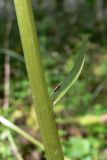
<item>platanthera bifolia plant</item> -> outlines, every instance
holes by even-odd
[[[71,71],[65,79],[65,80],[60,83],[55,89],[51,95],[52,96],[49,96],[43,67],[42,58],[40,52],[38,39],[35,22],[33,12],[31,0],[14,0],[16,13],[17,17],[20,34],[23,48],[24,56],[28,74],[29,79],[32,92],[33,99],[36,111],[38,121],[45,151],[47,160],[64,160],[64,155],[63,155],[59,137],[54,117],[53,107],[66,93],[71,87],[77,79],[78,78],[80,74],[84,64],[85,56],[84,56],[87,50],[88,39],[87,36],[84,37],[79,47],[78,51],[78,55],[76,59],[75,63]],[[42,144],[25,132],[4,118],[0,116],[0,120],[3,124],[12,129],[23,136],[36,145],[38,145],[42,150],[43,148]]]

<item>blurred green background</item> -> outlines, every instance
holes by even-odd
[[[73,87],[67,94],[55,107],[55,115],[58,127],[64,154],[67,157],[71,160],[107,160],[107,0],[37,0],[33,0],[33,4],[34,12],[37,23],[37,29],[39,37],[40,45],[49,92],[50,95],[53,90],[64,78],[71,69],[75,61],[76,54],[75,49],[81,41],[81,36],[88,34],[90,35],[89,43],[89,47],[84,67],[81,75]],[[13,0],[0,0],[0,109],[0,115],[6,118],[39,140],[41,140],[37,121],[35,115],[35,110],[33,105],[32,98],[27,75],[19,33],[14,7]],[[22,137],[17,134],[13,131],[9,130],[20,153],[24,160],[45,160],[44,153],[42,153],[32,144]],[[15,154],[11,151],[11,145],[5,135],[7,128],[0,123],[0,160],[15,160],[16,158]]]

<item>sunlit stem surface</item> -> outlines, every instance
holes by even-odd
[[[31,0],[14,0],[15,4],[16,12],[20,33],[25,59],[27,69],[33,96],[34,104],[36,109],[37,117],[39,123],[40,129],[42,135],[43,143],[45,148],[46,156],[47,160],[63,160],[64,158],[63,156],[59,138],[57,129],[56,124],[54,118],[53,108],[49,98],[46,82],[43,67],[42,61],[39,48],[38,42],[38,38],[37,36],[35,23],[33,14]]]

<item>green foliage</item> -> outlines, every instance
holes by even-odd
[[[14,156],[12,154],[9,144],[8,140],[4,140],[3,136],[3,132],[1,133],[0,134],[1,134],[0,139],[0,159],[2,160],[7,159],[8,156],[8,160],[15,160]]]
[[[92,138],[88,137],[90,138],[72,137],[74,138],[70,138],[66,143],[65,141],[65,145],[63,149],[66,156],[72,159],[77,160],[75,159],[81,160],[79,159],[88,160],[92,160],[96,158],[98,158],[98,153],[99,141],[96,139]]]
[[[69,7],[65,9],[63,4],[59,4],[58,5],[56,0],[52,10],[51,10],[50,6],[46,7],[45,8],[44,1],[37,1],[37,5],[35,7],[37,23],[37,28],[39,36],[40,44],[40,48],[42,53],[45,71],[48,87],[50,95],[54,89],[64,78],[71,69],[75,62],[76,53],[73,48],[81,42],[81,34],[85,35],[87,32],[90,36],[90,40],[88,53],[86,55],[86,61],[82,73],[76,83],[72,87],[72,88],[64,97],[55,107],[55,117],[65,122],[63,126],[58,120],[58,125],[61,136],[61,141],[63,138],[63,146],[65,155],[71,158],[73,157],[77,160],[76,153],[79,147],[81,152],[77,155],[81,156],[77,158],[80,160],[94,160],[106,160],[107,154],[106,150],[107,146],[106,142],[107,136],[107,126],[101,123],[99,124],[93,124],[83,127],[82,124],[76,124],[73,122],[68,123],[69,119],[73,117],[74,119],[79,117],[79,116],[83,117],[88,114],[101,117],[107,113],[107,98],[106,94],[107,90],[107,54],[106,56],[107,48],[106,46],[107,42],[107,31],[106,6],[107,6],[106,1],[101,1],[102,5],[98,7],[98,0],[84,0],[78,2],[77,6],[69,5]],[[1,108],[0,114],[20,127],[36,137],[41,140],[38,135],[38,130],[34,130],[35,127],[27,123],[28,118],[32,121],[33,117],[32,114],[29,116],[30,111],[32,107],[31,90],[30,92],[27,76],[25,64],[20,62],[20,61],[11,57],[11,75],[10,104],[9,109],[5,111]],[[17,25],[16,20],[13,20],[12,30],[10,34],[9,41],[9,48],[17,54],[22,55],[22,51],[20,39]],[[12,131],[13,138],[18,141],[18,145],[19,150],[22,150],[22,153],[25,159],[34,159],[33,155],[35,148],[30,144],[22,139],[21,140],[19,135],[15,136]],[[8,159],[13,160],[14,157],[9,149],[9,144],[1,139],[0,140],[0,159],[6,159],[8,156]],[[2,108],[3,100],[3,87],[4,77],[4,54],[0,54],[0,107]],[[1,28],[0,31],[0,48],[3,48],[4,38],[5,20],[3,16],[0,19]],[[1,125],[0,134],[4,131],[5,127]],[[104,16],[99,18],[99,13]],[[84,139],[84,131],[86,137]],[[60,5],[62,5],[61,9]],[[35,118],[33,121],[35,122]],[[90,146],[92,147],[90,150]]]

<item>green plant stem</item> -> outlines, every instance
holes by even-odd
[[[32,7],[31,0],[14,0],[15,4],[17,18],[20,32],[25,59],[27,69],[31,87],[32,91],[33,98],[36,109],[37,117],[39,123],[40,129],[42,135],[43,143],[45,148],[46,156],[47,160],[63,160],[64,158],[63,156],[59,138],[57,129],[56,124],[54,118],[53,108],[50,100],[49,97],[47,88],[46,81],[44,73],[42,61],[41,57],[40,52],[36,30]]]
[[[8,131],[5,132],[5,137],[8,138],[9,144],[10,142],[10,147],[13,153],[17,160],[24,160],[19,152],[17,147],[10,132]]]
[[[42,144],[40,143],[42,142],[40,142],[24,131],[9,121],[5,118],[4,117],[0,117],[0,123],[1,123],[9,128],[13,130],[28,140],[40,149],[43,150],[44,150],[44,148]]]
[[[103,120],[103,116],[91,115],[84,115],[86,116],[78,117],[74,117],[70,118],[72,117],[69,118],[69,117],[65,119],[57,118],[56,120],[58,123],[63,125],[68,123],[73,124],[77,123],[78,124],[84,126],[92,125],[99,124],[104,124]]]
[[[23,63],[25,63],[24,60],[23,56],[22,56],[15,52],[9,49],[1,48],[0,49],[0,54],[2,54],[6,55],[4,54],[8,55],[8,56],[18,60]]]
[[[0,117],[0,123],[2,123],[2,124],[10,129],[11,129],[17,133],[25,138],[30,142],[36,146],[41,150],[39,151],[44,151],[44,147],[40,141],[34,138],[30,135],[20,128],[18,127],[14,124],[5,118],[1,116]],[[64,157],[64,160],[70,160],[66,157]]]

